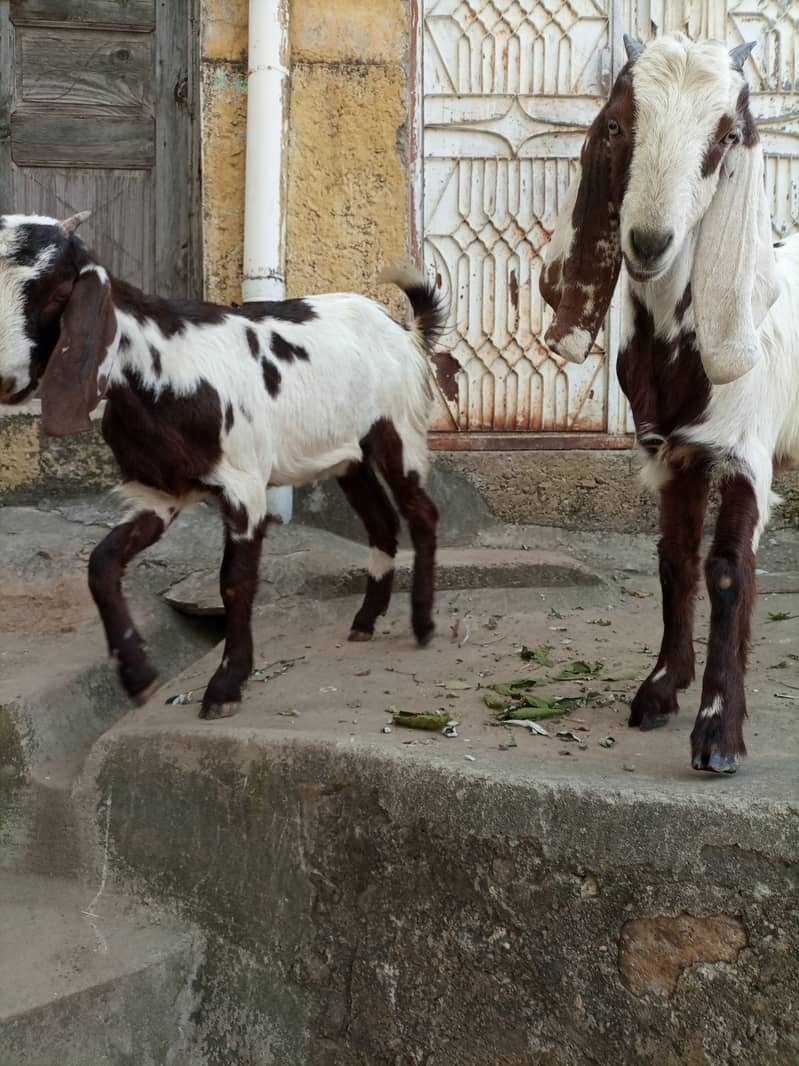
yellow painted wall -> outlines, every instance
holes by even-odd
[[[409,9],[407,0],[292,0],[290,16],[291,70],[288,154],[287,283],[290,296],[329,290],[350,290],[389,298],[391,290],[376,288],[375,279],[382,265],[409,259],[408,82]],[[205,0],[202,45],[204,270],[207,297],[226,302],[240,299],[243,226],[246,111],[247,0]],[[403,303],[395,298],[390,301],[399,309]]]
[[[201,54],[203,244],[203,266],[205,294],[208,299],[227,303],[240,300],[243,246],[247,71],[247,0],[204,0]]]

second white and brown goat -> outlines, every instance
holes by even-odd
[[[755,553],[775,498],[771,492],[774,464],[799,460],[799,235],[773,247],[762,151],[743,70],[753,45],[742,45],[730,52],[718,43],[696,43],[678,34],[663,36],[644,47],[625,37],[628,59],[583,145],[581,162],[547,250],[540,291],[555,312],[546,340],[554,352],[571,361],[583,361],[604,319],[624,260],[623,327],[618,364],[619,381],[631,405],[648,483],[661,494],[660,570],[664,631],[658,660],[632,702],[630,724],[645,730],[665,723],[678,709],[678,695],[694,678],[694,601],[700,573],[700,548],[710,481],[719,480],[720,508],[705,573],[712,612],[700,707],[690,740],[695,769],[731,773],[744,753],[745,674],[755,587]]]

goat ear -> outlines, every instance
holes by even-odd
[[[82,269],[61,317],[60,336],[46,368],[40,389],[43,431],[50,436],[63,436],[91,430],[90,412],[97,406],[105,392],[111,363],[118,349],[119,335],[108,276],[103,268],[91,265]]]
[[[726,384],[746,374],[763,355],[758,329],[779,294],[776,265],[772,241],[771,221],[764,186],[764,161],[756,130],[750,117],[741,142],[730,149],[722,164],[718,188],[701,224],[693,266],[692,288],[698,342],[705,371],[712,384]]]
[[[539,282],[539,292],[555,313],[544,339],[552,352],[571,362],[583,363],[607,314],[619,272],[621,260],[617,198],[614,194],[606,115],[607,108],[603,108],[590,128],[582,149],[580,163],[544,254],[544,263]]]

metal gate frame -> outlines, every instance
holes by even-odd
[[[610,356],[609,374],[608,421],[622,427],[619,432],[479,432],[470,431],[430,432],[429,443],[432,450],[491,451],[563,450],[629,450],[634,444],[626,402],[616,381],[615,366],[620,326],[620,301],[617,293],[612,302],[607,327]],[[424,137],[423,36],[424,28],[422,6],[424,0],[410,0],[410,39],[409,43],[410,89],[410,183],[409,224],[411,252],[415,265],[424,270]],[[611,0],[610,11],[611,76],[607,89],[608,93],[626,60],[622,41],[624,0]]]

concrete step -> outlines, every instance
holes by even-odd
[[[141,1066],[202,1060],[185,1058],[190,1041],[191,983],[198,955],[193,937],[175,923],[132,908],[128,901],[115,897],[101,884],[96,891],[87,890],[70,880],[0,874],[0,1062],[5,1066]]]
[[[732,779],[690,771],[688,738],[700,694],[696,685],[683,697],[684,712],[669,728],[648,733],[627,729],[628,700],[652,663],[660,623],[653,578],[627,593],[600,586],[539,590],[466,590],[441,593],[437,637],[425,651],[412,647],[404,605],[393,607],[373,643],[350,645],[341,640],[352,600],[282,607],[256,621],[257,664],[295,661],[266,683],[251,682],[241,711],[233,718],[211,723],[198,721],[196,704],[164,706],[165,696],[203,688],[219,652],[171,680],[156,698],[115,726],[93,747],[78,792],[81,836],[96,867],[110,855],[109,877],[146,899],[178,907],[208,938],[198,1005],[203,1040],[227,1066],[274,1060],[284,1066],[383,1066],[426,1061],[459,1066],[601,1063],[630,1066],[709,1062],[780,1066],[799,1061],[799,943],[794,913],[799,862],[799,741],[791,703],[774,697],[770,669],[785,637],[774,624],[752,653],[748,764]],[[542,694],[580,696],[585,703],[569,716],[544,722],[548,737],[496,725],[483,699],[487,685],[533,674]],[[389,725],[389,704],[408,711],[445,707],[460,722],[456,738]],[[575,659],[601,664],[588,682],[552,681],[551,676]],[[519,660],[520,644],[547,644],[555,666],[549,669]],[[112,797],[107,850],[90,842],[104,836],[106,803]],[[780,606],[794,614],[799,599],[783,595]]]
[[[272,545],[261,563],[258,603],[267,608],[277,600],[292,595],[320,599],[359,594],[365,589],[367,549],[363,546],[322,531],[305,528],[290,527],[280,532],[286,550],[278,553]],[[437,554],[436,590],[475,588],[547,588],[598,584],[600,579],[596,572],[566,553],[534,549],[443,548]],[[205,616],[224,615],[224,609],[219,591],[218,569],[197,571],[169,588],[164,594],[165,601],[183,614]],[[413,559],[412,551],[398,552],[395,591],[404,592],[410,588]]]

